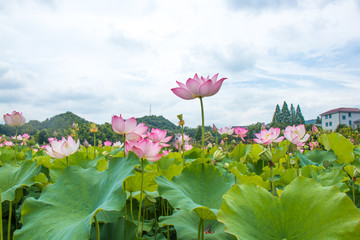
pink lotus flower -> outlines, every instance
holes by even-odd
[[[228,79],[227,78],[223,78],[219,80],[217,80],[218,74],[215,75],[211,78],[207,77],[207,78],[202,77],[201,75],[200,79],[196,73],[194,77],[195,78],[189,78],[186,82],[186,84],[176,81],[179,86],[179,87],[171,89],[172,90],[174,94],[183,99],[188,100],[189,100],[202,97],[206,97],[211,96],[217,93],[220,89],[224,80]]]
[[[9,146],[7,147],[14,146],[14,143],[11,141],[4,141],[4,146]]]
[[[310,149],[311,150],[312,150],[318,147],[319,145],[317,141],[313,141],[315,142],[311,142],[309,143]]]
[[[239,127],[235,128],[234,129],[235,137],[239,137],[243,140],[241,141],[245,141],[244,138],[245,137],[247,136],[248,129]]]
[[[165,144],[171,140],[172,136],[170,136],[166,137],[167,132],[168,131],[154,128],[150,131],[152,132],[147,132],[147,136],[152,142],[157,143],[157,142],[163,147],[171,146],[169,144]]]
[[[22,126],[26,121],[26,120],[22,113],[21,113],[14,111],[13,111],[11,115],[9,114],[3,115],[5,123],[9,126],[17,126],[15,127]]]
[[[234,129],[230,127],[231,128],[227,127],[222,128],[218,129],[218,133],[222,135],[230,135],[234,133]]]
[[[260,132],[261,133],[256,133],[255,136],[258,137],[254,139],[255,142],[261,144],[269,145],[274,142],[279,142],[283,140],[285,138],[283,137],[278,137],[280,133],[280,128],[271,128],[268,130],[265,129]]]
[[[301,125],[295,126],[287,126],[284,132],[284,136],[285,136],[287,140],[291,141],[293,144],[298,145],[299,143],[303,143],[307,141],[309,139],[310,135],[306,133],[306,130],[304,125],[302,123]]]
[[[70,135],[67,140],[63,137],[61,141],[55,139],[50,142],[50,147],[48,144],[45,148],[47,154],[51,157],[59,159],[66,157],[74,153],[78,150],[80,143],[78,138],[77,142],[76,143]]]
[[[30,137],[29,135],[25,133],[25,134],[22,135],[23,140],[27,141]]]
[[[126,141],[137,141],[141,139],[147,135],[143,133],[148,129],[148,127],[146,127],[144,123],[140,123],[138,126],[136,119],[133,117],[126,120],[123,119],[121,115],[119,116],[113,115],[112,120],[112,128],[114,132],[124,135],[126,139]]]
[[[180,135],[176,141],[176,145],[180,145],[181,147],[182,143],[182,135]],[[184,133],[184,142],[185,144],[189,142],[191,139],[189,136],[190,135],[185,135]]]
[[[112,142],[110,141],[105,141],[104,144],[104,146],[111,146],[112,144]]]
[[[144,158],[150,161],[154,162],[159,160],[163,155],[163,154],[158,153],[160,152],[162,147],[157,143],[153,143],[151,140],[147,139],[142,139],[139,141],[130,141],[125,143],[125,150],[126,156],[130,150],[131,151],[135,153],[140,159]]]

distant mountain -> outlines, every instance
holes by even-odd
[[[309,120],[305,120],[305,124],[315,124],[316,123],[316,119],[311,119]]]

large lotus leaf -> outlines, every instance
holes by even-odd
[[[333,240],[346,240],[359,239],[360,233],[360,213],[349,198],[335,187],[323,187],[312,179],[303,177],[299,177],[287,186],[279,197],[274,197],[267,191],[252,184],[236,185],[224,195],[224,201],[218,214],[218,220],[224,223],[226,232],[233,234],[241,239],[254,240],[260,239],[265,240],[273,240],[284,239],[301,240],[305,239],[310,240],[326,239]]]
[[[250,176],[241,174],[239,170],[235,167],[231,169],[231,173],[235,175],[237,183],[240,184],[249,183],[253,183],[264,188],[265,189],[269,190],[271,189],[269,180],[265,182],[262,177],[261,177],[257,175],[252,175]]]
[[[333,133],[329,134],[323,134],[321,137],[321,142],[324,146],[326,150],[333,150],[333,151],[337,156],[337,160],[340,164],[345,163],[350,163],[354,160],[354,156],[353,149],[354,151],[354,146],[349,139],[345,138],[345,137],[338,133]]]
[[[56,183],[45,187],[39,199],[29,198],[24,202],[21,212],[22,215],[23,227],[15,232],[15,239],[50,239],[54,240],[59,239],[89,239],[92,219],[98,211],[121,211],[126,201],[126,195],[122,188],[123,180],[134,173],[134,166],[139,163],[139,159],[132,153],[126,158],[115,158],[111,160],[108,170],[100,172],[94,167],[84,169],[78,166],[72,166],[65,168],[63,172],[59,177]]]
[[[249,154],[252,150],[252,145],[248,145],[241,143],[239,143],[230,154],[231,159],[234,161],[239,161],[243,162],[244,161],[244,157]]]
[[[2,164],[8,163],[9,164],[15,165],[14,160],[15,154],[15,150],[9,147],[0,147],[0,153],[1,151],[0,157]]]
[[[136,240],[141,239],[136,236],[136,224],[126,220],[122,217],[118,217],[115,221],[103,224],[101,224],[100,229],[100,239],[113,240]],[[92,226],[90,240],[95,240],[96,238],[96,231],[95,226]]]
[[[28,160],[23,162],[20,166],[6,164],[0,167],[0,181],[1,197],[1,201],[13,201],[15,197],[15,193],[16,189],[26,186],[32,186],[35,182],[34,176],[38,174],[38,168],[36,168],[36,164],[33,162]]]
[[[253,162],[257,162],[260,159],[259,154],[264,150],[264,146],[263,148],[260,144],[255,144],[251,145],[251,152],[249,153],[249,157],[251,158]]]
[[[182,171],[184,167],[183,165],[178,165],[175,163],[173,163],[165,168],[161,168],[161,166],[158,168],[157,164],[150,164],[146,166],[145,170],[148,171],[154,172],[157,176],[161,176],[162,175],[166,177],[166,178],[170,180],[175,176],[179,175]]]
[[[158,191],[161,196],[169,201],[174,208],[178,208],[190,211],[194,210],[202,219],[216,219],[216,215],[222,203],[222,195],[228,191],[232,185],[232,183],[228,181],[226,177],[222,176],[220,171],[212,165],[204,164],[191,164],[185,168],[180,175],[176,176],[170,181],[163,176],[155,177],[158,184]]]
[[[315,163],[319,165],[323,165],[322,164],[324,160],[328,160],[329,162],[333,162],[337,160],[337,158],[335,154],[331,151],[317,150],[313,150],[306,153],[305,156],[310,160]]]
[[[130,192],[134,192],[139,191],[140,193],[141,187],[141,182],[142,174],[138,172],[136,172],[134,176],[131,176],[125,180],[125,185],[126,191]],[[152,172],[144,172],[143,177],[143,190],[146,191],[152,192],[157,190],[157,184],[155,180],[155,178],[156,174]]]
[[[159,223],[161,226],[168,225],[173,225],[176,231],[177,235],[177,239],[182,240],[196,240],[198,231],[199,217],[195,212],[191,212],[184,210],[177,210],[174,214],[170,216],[160,217],[159,219]],[[204,234],[204,239],[211,240],[235,240],[236,238],[228,233],[224,232],[224,225],[216,220],[205,220],[204,223],[205,228],[209,227],[208,234]]]

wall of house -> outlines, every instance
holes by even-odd
[[[355,128],[356,127],[354,123],[356,120],[360,119],[360,113],[356,112],[338,112],[336,113],[328,114],[321,117],[322,123],[322,128],[325,129],[334,131],[336,129],[339,124],[344,124],[353,128]]]

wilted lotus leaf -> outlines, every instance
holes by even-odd
[[[230,233],[241,239],[255,240],[256,239],[268,240],[287,239],[303,239],[312,240],[325,239],[348,240],[357,239],[360,235],[360,213],[349,198],[335,187],[324,187],[312,179],[302,177],[298,177],[287,186],[279,197],[275,197],[267,191],[253,184],[236,185],[224,195],[224,201],[218,214],[218,220],[225,224],[225,231]]]
[[[190,211],[194,211],[203,219],[216,219],[216,215],[222,203],[222,195],[228,191],[232,185],[221,173],[217,168],[212,165],[202,164],[191,164],[185,168],[180,175],[176,176],[170,181],[163,176],[155,177],[158,184],[158,191],[161,196],[169,201],[174,208],[178,208]]]
[[[54,240],[59,239],[89,239],[92,219],[98,211],[121,211],[125,203],[126,195],[122,188],[123,180],[134,173],[134,165],[139,164],[139,160],[135,154],[130,153],[127,158],[115,158],[110,161],[109,168],[110,169],[100,172],[94,167],[84,169],[78,166],[72,166],[65,168],[63,172],[59,177],[56,183],[45,187],[39,199],[29,198],[23,204],[21,213],[22,217],[23,225],[21,229],[16,231],[14,235],[14,239],[50,239]]]

